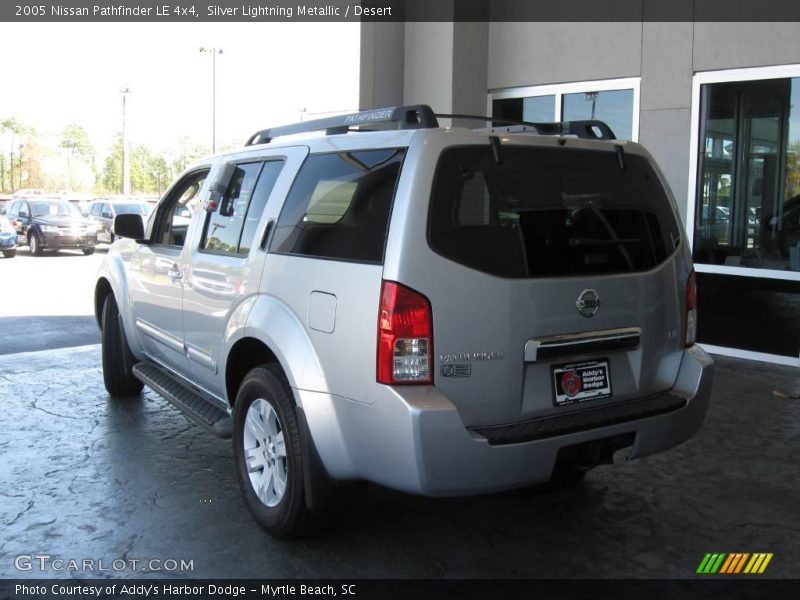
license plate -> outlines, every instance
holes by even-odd
[[[555,366],[552,370],[553,376],[555,406],[559,406],[611,397],[612,394],[609,369],[607,360],[594,361]]]

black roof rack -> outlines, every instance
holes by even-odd
[[[442,118],[485,121],[490,122],[491,126],[479,130],[488,132],[519,133],[536,133],[542,135],[573,135],[583,139],[606,140],[613,140],[617,137],[605,122],[598,120],[584,120],[565,122],[532,122],[482,116],[455,114],[442,114],[436,113],[435,117]]]
[[[479,130],[489,132],[520,133],[529,132],[544,135],[574,135],[580,138],[600,140],[612,140],[616,138],[610,127],[601,120],[589,120],[554,123],[542,123],[512,120],[481,116],[454,114],[435,114],[428,105],[421,104],[375,109],[271,128],[257,132],[248,139],[246,146],[268,143],[276,137],[323,130],[328,134],[346,133],[353,127],[376,125],[391,123],[398,129],[439,128],[438,118],[476,120],[491,123],[492,126]]]
[[[247,140],[246,145],[269,143],[273,139],[277,137],[309,132],[325,130],[328,134],[345,133],[352,127],[358,126],[394,123],[400,129],[437,128],[438,122],[431,108],[426,105],[409,105],[404,106],[380,108],[349,114],[314,120],[262,130],[256,133]]]

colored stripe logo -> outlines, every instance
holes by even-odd
[[[773,557],[773,553],[706,553],[696,571],[699,574],[760,574],[765,572],[767,566]]]

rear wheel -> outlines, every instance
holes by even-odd
[[[252,369],[245,377],[236,397],[233,440],[237,475],[246,505],[259,524],[272,535],[283,539],[310,534],[319,527],[321,519],[306,508],[301,440],[294,401],[289,387],[281,371],[274,364]]]
[[[11,258],[15,257],[17,253],[17,252],[16,248],[12,250],[7,250],[3,251],[3,254],[5,258]]]
[[[107,392],[113,396],[125,397],[138,395],[143,390],[143,383],[134,377],[132,370],[136,361],[128,345],[122,325],[119,318],[118,308],[113,294],[109,294],[104,303],[102,315],[102,362],[104,382]]]
[[[30,253],[35,256],[41,256],[43,252],[42,244],[40,237],[38,233],[34,231],[29,236],[29,245]]]

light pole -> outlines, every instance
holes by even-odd
[[[210,53],[212,56],[212,154],[216,152],[216,56],[223,53],[223,49],[201,47],[199,50],[200,53]]]
[[[122,180],[121,193],[125,196],[129,196],[131,192],[130,185],[130,170],[128,150],[128,144],[126,132],[126,99],[128,94],[132,93],[130,86],[123,86],[120,90],[122,97]]]
[[[591,100],[592,104],[591,111],[591,120],[595,119],[596,104],[598,92],[586,92],[585,97],[587,101]]]

